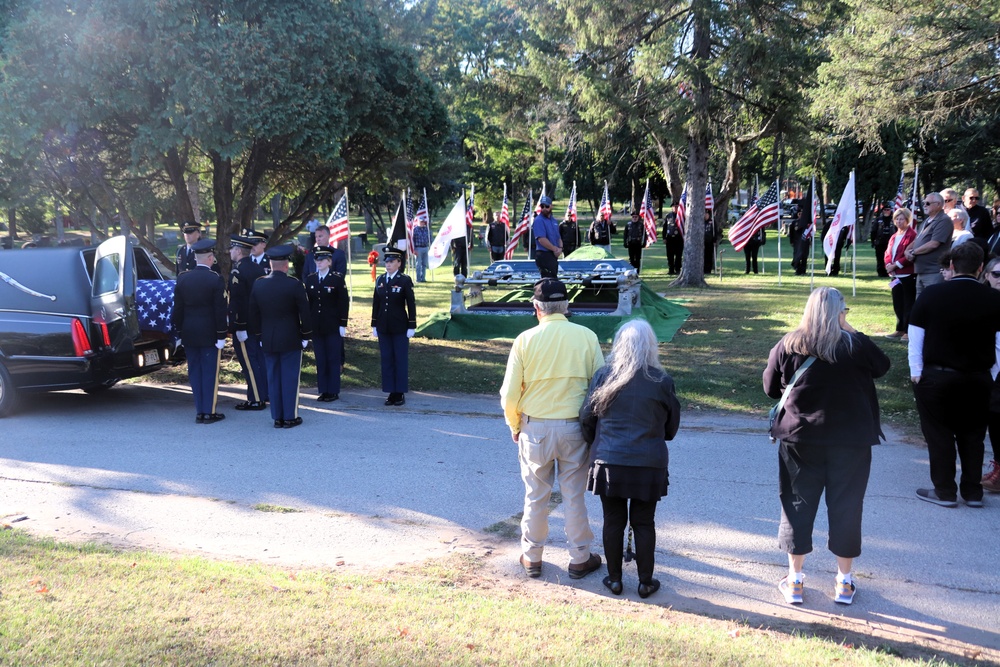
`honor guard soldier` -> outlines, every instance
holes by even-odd
[[[311,329],[308,299],[303,284],[288,275],[289,260],[294,250],[293,246],[285,245],[272,248],[266,252],[273,271],[267,276],[255,282],[251,291],[248,322],[250,333],[260,334],[267,373],[271,413],[275,428],[292,428],[302,423],[302,418],[297,415],[302,354],[309,341]]]
[[[349,313],[349,297],[344,277],[332,269],[334,254],[331,248],[317,247],[313,252],[317,271],[306,277],[305,286],[310,306],[310,311],[313,328],[313,344],[317,368],[318,402],[330,402],[338,400],[341,384],[342,353]]]
[[[201,239],[201,227],[200,223],[194,222],[181,223],[181,229],[184,239],[184,244],[179,247],[176,254],[175,267],[175,272],[178,276],[183,272],[194,269],[196,265],[196,260],[194,247]]]
[[[255,281],[265,275],[263,267],[252,260],[249,253],[254,243],[250,238],[232,234],[230,248],[232,267],[229,282],[229,329],[233,336],[233,346],[247,385],[247,399],[234,406],[236,410],[264,410],[268,399],[268,388],[263,354],[258,336],[250,336],[248,332],[249,303],[251,290]]]
[[[397,250],[388,248],[384,252],[386,272],[377,279],[374,291],[371,323],[373,336],[378,338],[381,362],[382,391],[390,393],[384,404],[400,406],[405,404],[405,394],[408,390],[408,344],[416,329],[416,317],[415,300],[412,280],[401,272],[403,254]]]
[[[189,379],[196,406],[196,423],[210,424],[224,419],[224,415],[217,412],[218,377],[221,351],[224,346],[227,329],[227,309],[224,279],[210,269],[215,260],[213,253],[215,242],[211,240],[202,240],[195,243],[193,249],[196,259],[196,268],[180,274],[177,279],[172,314],[172,323],[184,346],[187,359]]]
[[[265,276],[271,272],[270,263],[265,254],[266,244],[269,237],[267,234],[258,231],[252,230],[244,230],[242,235],[251,241],[252,245],[250,255],[252,261],[263,269]]]

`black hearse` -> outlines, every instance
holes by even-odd
[[[76,389],[92,392],[106,389],[122,379],[153,372],[169,359],[173,348],[168,335],[140,331],[135,300],[137,279],[164,280],[162,275],[146,251],[125,236],[116,236],[96,247],[63,247],[0,251],[0,417],[9,413],[19,393]]]

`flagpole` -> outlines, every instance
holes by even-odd
[[[353,269],[351,263],[351,243],[350,226],[348,221],[347,257],[347,261],[349,276],[348,286],[349,296],[349,306],[353,306]],[[345,186],[344,192],[345,202],[347,202],[348,217],[349,219],[349,203],[347,186]]]
[[[776,181],[776,190],[778,201],[778,213],[776,226],[778,231],[777,248],[777,269],[778,285],[782,286],[782,270],[781,239],[781,216],[780,193],[780,185],[777,178]]]
[[[851,202],[855,207],[854,223],[852,225],[851,237],[852,247],[852,296],[856,297],[856,231],[858,222],[856,212],[856,202]],[[854,170],[852,170],[851,177],[853,180],[854,174]]]
[[[812,233],[810,239],[810,293],[814,288],[815,254],[815,239],[819,230],[816,217],[817,208],[816,205],[816,180],[814,175],[812,179],[812,199],[810,203],[811,208],[810,212]]]

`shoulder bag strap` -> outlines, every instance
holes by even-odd
[[[777,414],[780,414],[793,386],[794,386],[808,368],[817,358],[810,356],[807,359],[794,374],[790,382],[786,387],[777,406]]]

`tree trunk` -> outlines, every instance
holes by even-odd
[[[660,139],[655,133],[651,133],[655,143],[669,192],[672,200],[672,204],[676,204],[679,200],[683,191],[683,183],[680,176],[678,159],[672,145],[664,143]]]
[[[209,156],[212,162],[212,183],[213,199],[215,206],[217,223],[216,228],[216,240],[228,239],[230,234],[234,233],[233,216],[233,202],[234,198],[232,162],[230,158],[224,158],[218,152],[210,151]],[[219,265],[220,275],[228,276],[231,268],[231,260],[228,253],[217,245],[215,254]]]
[[[687,174],[688,194],[684,229],[685,241],[681,272],[671,286],[706,287],[704,267],[705,247],[704,225],[705,197],[709,151],[709,135],[710,129],[709,107],[711,92],[708,79],[704,71],[710,54],[710,21],[708,0],[695,0],[692,4],[693,26],[692,56],[695,67],[695,91],[694,96],[695,112],[689,126]]]
[[[176,148],[170,148],[164,158],[164,164],[174,190],[176,211],[179,217],[179,222],[197,221],[188,192],[184,165]]]
[[[8,234],[12,244],[18,240],[16,208],[12,207],[7,208],[8,228]]]

